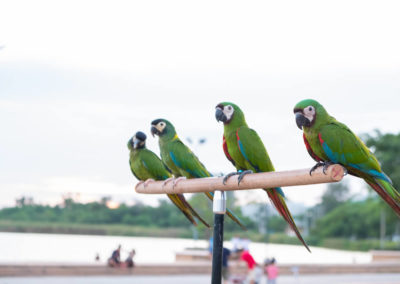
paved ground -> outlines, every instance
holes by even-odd
[[[120,284],[129,284],[133,283],[142,284],[156,284],[160,283],[165,284],[203,284],[211,282],[209,276],[199,275],[191,275],[189,276],[117,276],[111,277],[107,276],[101,277],[43,277],[39,278],[29,277],[24,278],[20,277],[8,278],[0,278],[0,284],[72,284],[106,284],[114,282]],[[299,276],[297,279],[292,276],[280,276],[277,282],[280,284],[356,284],[400,284],[400,274],[343,274],[341,275],[321,275]]]

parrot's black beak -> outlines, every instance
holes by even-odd
[[[221,108],[217,107],[216,109],[215,116],[217,121],[227,122],[225,121],[227,121],[227,117],[226,116],[223,112]]]
[[[305,127],[310,127],[311,125],[311,123],[309,119],[304,116],[301,112],[297,112],[295,113],[296,117],[296,123],[299,129],[302,130],[304,126]]]
[[[154,135],[159,135],[160,133],[160,132],[153,124],[151,128],[151,133],[154,138]]]
[[[128,142],[128,148],[131,149],[129,148],[134,148],[133,137],[129,139]]]

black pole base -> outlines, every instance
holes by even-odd
[[[214,226],[213,243],[212,266],[212,279],[211,283],[214,284],[221,284],[222,280],[222,271],[223,237],[224,215],[225,214],[214,214]]]

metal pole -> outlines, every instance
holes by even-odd
[[[214,217],[214,229],[213,242],[212,265],[212,279],[211,284],[221,284],[222,280],[222,268],[223,246],[223,235],[224,215],[226,211],[226,197],[225,192],[216,190],[214,193],[213,207]]]

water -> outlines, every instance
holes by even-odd
[[[186,247],[192,247],[196,246],[205,248],[207,245],[207,241],[195,241],[188,239],[180,239],[137,237],[109,236],[77,235],[57,234],[9,233],[0,233],[0,263],[7,263],[30,264],[39,263],[94,264],[96,254],[99,254],[101,262],[104,263],[120,243],[122,246],[121,259],[125,259],[131,249],[136,249],[135,261],[139,263],[172,263],[175,259],[175,252],[181,251]]]
[[[137,253],[135,259],[137,264],[175,263],[175,253],[182,251],[188,247],[207,248],[209,242],[202,240],[160,238],[140,237],[104,236],[82,235],[44,234],[18,233],[8,233],[0,232],[0,264],[38,264],[42,263],[51,264],[95,264],[95,257],[98,252],[100,256],[100,263],[104,264],[111,253],[118,245],[122,245],[121,259],[125,259],[131,249],[135,248]],[[257,262],[261,262],[267,257],[275,257],[279,263],[295,263],[299,264],[312,263],[339,263],[343,264],[360,263],[367,263],[371,261],[371,255],[366,252],[353,252],[311,247],[312,253],[308,253],[305,248],[301,246],[257,243],[250,243],[250,250]],[[229,248],[231,246],[230,242],[225,242],[225,246]]]

